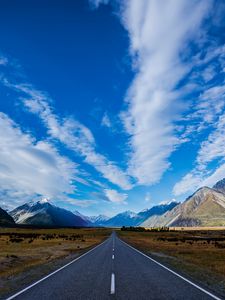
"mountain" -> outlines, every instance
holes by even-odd
[[[77,211],[73,211],[73,213],[74,215],[79,217],[85,221],[88,225],[89,226],[93,226],[93,224],[90,217],[86,216],[82,214],[78,211],[76,210]]]
[[[157,216],[162,215],[166,212],[171,210],[180,203],[176,202],[177,201],[171,201],[167,203],[154,206],[152,208],[144,210],[138,213],[138,215],[140,219],[139,222],[135,225],[139,225],[149,218],[153,216]]]
[[[88,220],[93,224],[96,226],[104,226],[105,222],[107,222],[110,218],[104,215],[99,215],[97,216],[92,216],[88,217]]]
[[[82,214],[78,211],[77,211],[72,212],[76,215],[80,217],[90,225],[88,226],[104,226],[104,223],[110,218],[106,216],[105,215],[91,216],[86,216]]]
[[[14,220],[13,219],[6,211],[1,208],[0,209],[0,226],[11,226],[15,224]]]
[[[213,187],[213,189],[214,189],[225,194],[225,178],[223,178],[223,179],[217,182]]]
[[[104,222],[104,226],[109,227],[113,227],[130,226],[136,226],[139,220],[139,215],[131,211],[126,211],[121,213],[120,213],[115,216]]]
[[[176,206],[170,211],[167,212],[161,216],[153,216],[146,220],[146,221],[141,224],[146,227],[173,226],[181,227],[186,226],[225,226],[225,194],[208,187],[202,187],[189,197],[182,203]]]
[[[75,215],[71,212],[67,210],[53,205],[46,200],[44,199],[35,203],[31,202],[18,207],[9,213],[14,218],[15,222],[19,224],[23,224],[39,226],[88,226],[88,223],[80,217]]]
[[[120,213],[113,217],[106,220],[102,220],[101,222],[97,221],[101,226],[110,227],[132,226],[138,226],[152,215],[161,215],[167,211],[173,209],[178,203],[174,201],[171,201],[170,203],[158,205],[153,207],[149,209],[146,209],[138,213],[133,212],[131,211],[127,211]],[[95,223],[93,219],[92,222],[96,224],[96,221]]]

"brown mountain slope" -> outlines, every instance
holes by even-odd
[[[142,225],[146,227],[167,226],[225,226],[225,196],[224,194],[213,189],[207,187],[203,187],[198,190],[184,202],[174,208],[163,215],[158,217],[154,216],[146,220]]]

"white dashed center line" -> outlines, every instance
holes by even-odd
[[[115,294],[115,275],[116,274],[112,273],[111,278],[111,291],[110,292],[111,294]]]
[[[112,256],[112,259],[114,259],[114,253]]]

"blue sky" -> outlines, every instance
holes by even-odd
[[[57,205],[89,215],[104,214],[111,215],[124,210],[138,211],[156,204],[174,199],[182,201],[196,189],[204,185],[212,186],[215,182],[225,176],[225,90],[224,79],[225,69],[224,20],[225,6],[223,2],[206,0],[202,1],[173,0],[163,1],[145,0],[109,1],[12,1],[0,3],[0,202],[0,206],[10,209],[25,202],[45,197]]]

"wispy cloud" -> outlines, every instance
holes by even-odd
[[[111,121],[107,113],[105,112],[102,118],[101,125],[106,127],[111,128],[112,126]]]
[[[7,65],[8,61],[9,60],[5,57],[0,55],[0,65],[4,66]]]
[[[103,155],[95,151],[95,140],[90,130],[85,126],[73,118],[71,117],[61,118],[53,112],[53,108],[50,106],[51,100],[46,93],[36,90],[32,85],[26,84],[12,84],[5,80],[5,85],[15,89],[24,95],[21,98],[26,108],[31,112],[40,117],[47,129],[49,135],[53,138],[58,140],[76,153],[83,157],[85,162],[91,165],[106,179],[110,182],[126,190],[132,189],[132,185],[129,178],[124,171],[119,168],[115,163],[109,160]]]
[[[179,119],[179,114],[184,105],[181,100],[181,91],[176,90],[178,84],[190,70],[192,65],[185,60],[185,53],[189,50],[187,46],[189,42],[201,33],[201,23],[208,12],[212,1],[139,1],[131,0],[124,3],[122,15],[122,21],[129,34],[130,42],[130,52],[133,58],[133,63],[136,74],[127,94],[126,99],[128,110],[122,114],[122,119],[130,138],[131,156],[130,154],[129,174],[137,179],[138,183],[148,185],[159,181],[162,175],[170,166],[169,157],[176,147],[181,142],[176,133],[175,121]]]
[[[102,4],[107,4],[111,1],[109,0],[89,0],[89,2],[92,8],[96,9]]]
[[[206,140],[202,142],[196,158],[196,167],[187,174],[178,182],[174,185],[173,191],[175,195],[180,195],[185,193],[194,191],[195,189],[205,185],[211,186],[216,183],[217,180],[219,180],[225,176],[225,162],[224,164],[225,156],[225,147],[224,149],[225,141],[225,114],[222,114],[219,118],[218,122],[215,124],[215,128],[209,135]],[[213,169],[208,167],[210,163],[219,160],[219,165]]]
[[[58,199],[68,193],[74,192],[75,188],[72,183],[73,180],[77,173],[77,165],[67,158],[59,154],[55,147],[50,142],[44,141],[38,141],[31,135],[22,131],[18,124],[17,124],[5,114],[0,113],[0,149],[1,147],[0,156],[0,199],[3,201],[9,201],[13,205],[17,201],[21,203],[27,200],[32,200],[33,198],[41,195],[49,198]]]
[[[146,202],[150,202],[151,200],[151,196],[149,192],[147,192],[145,196],[145,200]]]
[[[116,203],[125,203],[126,198],[127,200],[128,195],[124,193],[119,193],[118,191],[110,189],[106,189],[105,190],[104,189],[105,195],[109,201]]]
[[[84,208],[92,206],[98,203],[98,201],[91,199],[82,199],[66,198],[68,199],[63,199],[65,203],[70,203],[72,205]]]

